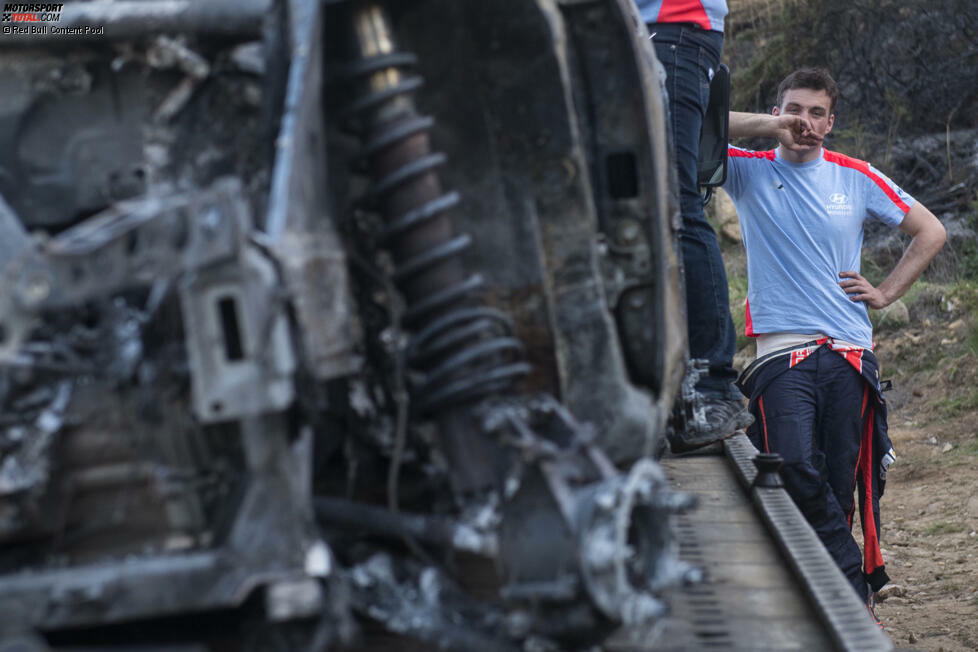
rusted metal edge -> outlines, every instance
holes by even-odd
[[[725,452],[745,490],[751,492],[754,504],[762,519],[827,629],[838,650],[857,652],[892,651],[893,645],[868,614],[866,606],[858,599],[851,586],[804,517],[783,488],[751,487],[757,472],[751,460],[758,452],[744,433],[740,432],[724,442]]]

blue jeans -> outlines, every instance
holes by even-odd
[[[739,398],[740,394],[732,385],[737,375],[732,365],[736,347],[736,336],[730,314],[727,279],[716,233],[705,218],[697,180],[700,131],[708,103],[710,82],[721,55],[723,35],[719,32],[705,30],[691,25],[654,23],[648,26],[658,58],[666,72],[672,142],[674,146],[680,191],[682,225],[679,235],[684,267],[690,357],[708,359],[711,371],[698,382],[697,389],[710,397]]]

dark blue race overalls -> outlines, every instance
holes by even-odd
[[[759,451],[779,453],[783,458],[782,475],[786,489],[863,601],[889,581],[880,550],[879,500],[885,487],[884,457],[892,461],[892,451],[886,424],[886,405],[881,393],[877,359],[870,350],[838,346],[824,338],[783,352],[776,352],[755,361],[738,379],[738,387],[750,399],[749,408],[755,420],[747,434]],[[863,555],[850,532],[855,507],[854,493],[857,489],[864,540]]]

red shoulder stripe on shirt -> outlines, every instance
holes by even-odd
[[[769,160],[774,160],[776,156],[774,150],[762,151],[744,150],[740,149],[728,148],[728,155],[733,157],[754,158],[761,158]]]
[[[867,162],[834,152],[827,150],[823,150],[825,160],[848,168],[854,169],[868,176],[905,214],[911,209],[882,178],[871,170]]]
[[[693,23],[706,30],[712,29],[711,23],[701,0],[666,0],[663,4],[656,22],[667,23]]]

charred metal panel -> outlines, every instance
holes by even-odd
[[[291,64],[280,129],[276,142],[276,162],[273,170],[265,228],[270,246],[283,267],[286,284],[293,297],[304,363],[318,380],[327,380],[349,374],[361,364],[356,349],[359,337],[359,322],[350,291],[347,256],[336,227],[335,206],[328,193],[329,185],[322,106],[323,61],[321,12],[314,10],[309,3],[293,2],[290,14],[294,34],[309,29],[309,40],[294,39],[291,45]]]
[[[139,127],[146,105],[142,81],[133,69],[112,73],[108,61],[84,52],[63,58],[46,52],[21,51],[5,55],[0,63],[5,89],[5,100],[0,111],[0,143],[4,144],[0,164],[0,190],[12,207],[31,228],[65,226],[78,215],[94,212],[115,201],[145,192],[146,170],[143,165]]]
[[[282,266],[288,289],[292,295],[302,345],[303,363],[317,380],[324,381],[349,375],[358,369],[362,359],[358,352],[360,333],[359,322],[351,294],[347,257],[338,236],[328,222],[320,220],[324,224],[321,230],[306,231],[300,230],[286,232],[273,247]]]
[[[293,105],[269,109],[281,85],[275,50],[286,45],[271,26],[289,7],[261,2],[229,5],[90,3],[71,15],[103,18],[124,43],[88,42],[49,51],[21,42],[1,58],[9,90],[0,109],[0,182],[11,260],[3,260],[0,324],[5,326],[0,382],[0,632],[82,628],[238,607],[261,591],[269,621],[317,617],[325,607],[341,621],[346,602],[324,603],[324,579],[336,574],[334,559],[316,529],[311,500],[312,428],[288,416],[294,402],[297,350],[287,302],[304,288],[287,290],[275,249],[252,222],[253,211],[287,214],[294,209],[268,197],[277,116],[317,104],[319,87],[301,88],[319,51],[319,4],[305,2],[287,42],[312,56],[295,60]],[[202,22],[179,36],[157,35],[194,16]],[[299,140],[309,125],[291,120],[284,135]],[[12,215],[37,232],[29,238],[7,223]],[[313,220],[324,198],[319,193],[303,204]],[[319,175],[322,169],[302,163],[292,174]],[[224,33],[217,41],[196,40],[195,33]],[[300,187],[314,187],[316,180],[295,180]],[[266,40],[241,42],[261,33]]]
[[[0,195],[0,262],[0,267],[4,266],[26,247],[29,245],[29,238],[22,222],[3,198]]]
[[[679,271],[674,245],[676,235],[674,226],[679,207],[670,181],[672,170],[665,145],[667,137],[664,97],[647,33],[631,2],[565,2],[562,11],[568,26],[575,104],[579,118],[603,241],[599,245],[609,306],[614,312],[631,378],[657,396],[674,397],[682,377],[685,328],[681,318],[684,303],[677,292]]]
[[[500,649],[591,644],[618,625],[649,624],[663,616],[662,589],[687,577],[689,568],[676,560],[671,515],[690,507],[646,457],[622,473],[611,461],[639,458],[660,440],[680,363],[669,320],[646,307],[624,319],[614,313],[638,290],[648,302],[668,300],[671,237],[661,187],[661,117],[624,0],[560,4],[552,0],[287,1],[242,3],[246,25],[223,3],[91,2],[66,14],[66,21],[103,19],[112,36],[56,51],[19,43],[9,98],[0,109],[0,136],[15,146],[0,155],[0,192],[11,192],[12,214],[42,234],[13,236],[12,261],[0,270],[0,354],[0,490],[0,631],[20,628],[65,637],[82,630],[220,611],[232,619],[258,616],[263,624],[315,617],[302,645],[318,649],[349,636],[349,607],[392,632],[444,649]],[[602,65],[625,81],[599,87]],[[201,24],[174,34],[169,30],[194,15]],[[620,235],[632,249],[609,252],[606,245]],[[598,93],[618,108],[594,108]],[[276,649],[298,649],[287,636]]]
[[[637,388],[630,376],[600,270],[599,216],[588,166],[592,148],[580,132],[581,119],[571,92],[592,93],[571,64],[570,43],[562,14],[551,2],[449,3],[435,0],[402,15],[404,39],[419,52],[420,65],[427,78],[443,80],[421,99],[438,118],[435,134],[453,159],[465,159],[468,165],[447,167],[444,175],[464,196],[458,220],[473,234],[472,260],[489,278],[490,296],[511,311],[535,368],[528,380],[530,388],[547,388],[563,397],[577,417],[598,426],[602,442],[615,459],[633,458],[653,443],[671,406],[677,377],[681,376],[682,342],[674,331],[655,329],[660,370],[668,367],[669,382],[652,398]],[[638,88],[618,87],[624,101],[629,101],[639,119],[631,134],[638,158],[666,139],[654,119],[658,87],[642,77]],[[665,209],[650,216],[660,200],[649,158],[638,163],[643,195],[628,202],[652,230],[670,232]],[[624,3],[600,2],[601,12],[614,18],[614,40],[629,43],[636,40],[634,26],[626,25]],[[662,267],[662,278],[675,279],[675,258],[647,256],[646,284],[653,265]],[[462,29],[434,33],[446,20],[466,26]],[[671,321],[652,312],[650,318],[669,325]],[[632,79],[638,78],[638,64],[631,60]],[[467,66],[450,65],[459,59],[469,62]],[[616,96],[601,98],[612,105]]]
[[[496,567],[496,583],[513,620],[510,636],[536,630],[561,639],[591,628],[596,634],[609,622],[654,620],[662,610],[645,581],[668,583],[682,576],[681,565],[671,566],[667,512],[682,507],[669,502],[664,484],[640,472],[630,481],[616,471],[603,450],[632,459],[654,444],[664,420],[650,396],[629,380],[613,319],[609,313],[597,257],[598,222],[573,105],[562,18],[553,2],[452,3],[437,1],[392,7],[392,24],[368,2],[337,9],[326,25],[353,24],[356,35],[349,59],[335,66],[330,95],[340,95],[345,80],[351,97],[333,108],[329,144],[332,162],[358,154],[346,133],[360,137],[371,182],[360,198],[332,174],[333,191],[350,208],[349,233],[370,273],[355,275],[363,304],[380,304],[390,317],[367,325],[367,343],[376,338],[388,345],[371,353],[371,368],[387,364],[397,375],[400,337],[407,339],[407,360],[419,376],[406,395],[422,414],[432,412],[459,513],[456,531],[470,531]],[[464,345],[462,335],[486,332],[476,319],[498,317],[497,307],[512,308],[518,336],[535,329],[548,335],[531,343],[531,359],[544,369],[530,374],[529,385],[556,388],[574,415],[549,397],[514,396],[506,384],[458,394],[468,378],[447,373],[452,364],[476,377],[484,369],[463,366],[491,351],[516,349],[515,338],[477,339]],[[418,505],[402,518],[368,509],[357,519],[351,506],[335,499],[320,502],[321,517],[335,525],[355,523],[373,533],[414,538]],[[403,622],[410,610],[384,610],[383,622],[439,645],[450,633],[420,618],[416,628]],[[633,583],[621,565],[634,554],[623,549],[622,527],[649,544],[635,547],[633,563],[660,578]],[[396,572],[382,572],[371,561],[361,589],[397,595]],[[405,432],[395,436],[392,465],[400,462]],[[471,293],[483,284],[491,307],[481,307]],[[436,513],[430,522],[433,531],[445,531],[444,518]],[[397,512],[397,494],[388,483],[388,505]],[[446,539],[425,530],[420,540]],[[480,271],[468,277],[455,263]],[[445,23],[467,27],[463,30],[443,30]],[[431,111],[433,120],[416,111],[416,106]],[[385,271],[392,281],[375,282]]]

